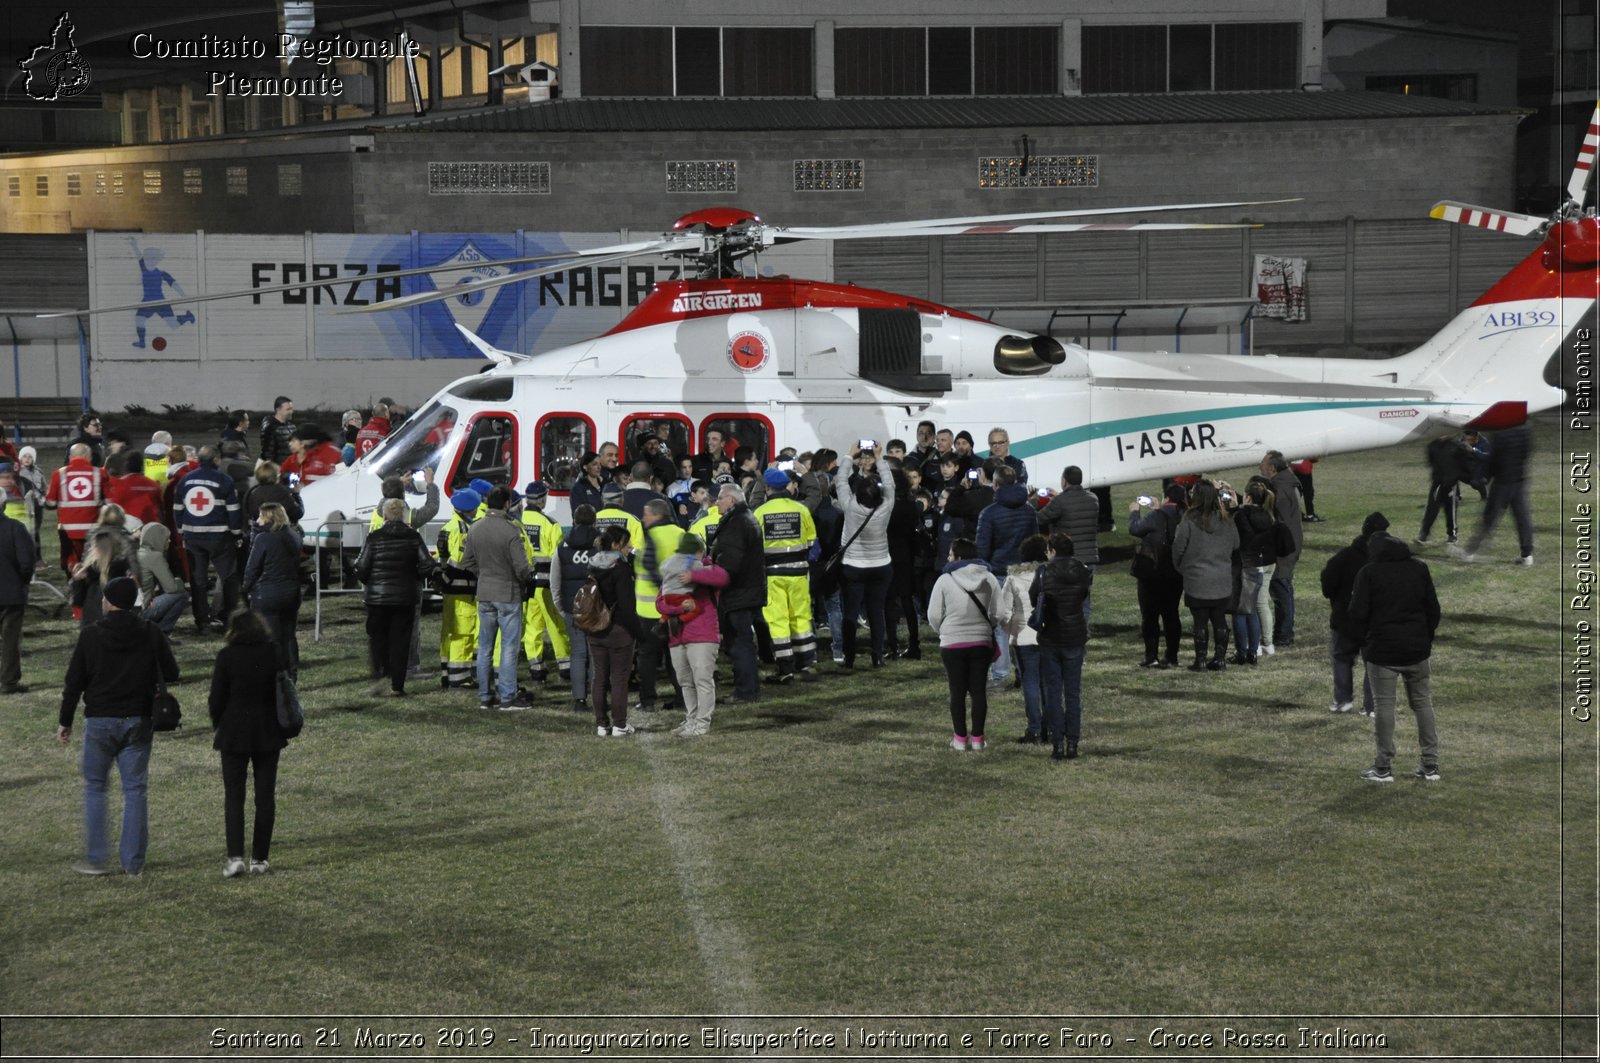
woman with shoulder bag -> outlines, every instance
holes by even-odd
[[[1038,632],[1028,624],[1032,611],[1029,594],[1037,572],[1047,558],[1047,541],[1044,535],[1036,534],[1023,540],[1019,548],[1020,562],[1009,566],[1002,590],[1008,599],[1012,617],[1005,627],[1016,655],[1026,717],[1026,731],[1017,741],[1023,744],[1038,744],[1046,733],[1042,713],[1042,695],[1040,655]]]
[[[295,631],[301,602],[300,579],[301,537],[281,504],[270,502],[261,506],[243,581],[245,598],[266,620],[285,670],[291,679],[298,678],[298,645]]]
[[[850,455],[857,470],[853,475],[835,477],[835,497],[844,516],[841,536],[843,541],[841,578],[844,667],[853,668],[856,656],[857,622],[864,605],[871,637],[871,658],[873,667],[880,667],[884,661],[886,638],[886,605],[892,572],[887,531],[897,492],[888,462],[877,461],[875,448],[861,449],[857,443],[851,447]]]
[[[987,685],[988,671],[997,653],[993,629],[1012,620],[1009,602],[986,562],[978,559],[976,542],[963,537],[952,544],[947,568],[934,585],[928,608],[928,621],[939,637],[941,658],[947,674],[953,734],[949,745],[956,751],[980,751],[986,748]],[[968,728],[967,700],[971,700],[971,724]]]
[[[278,725],[277,682],[280,660],[265,619],[257,611],[245,609],[231,617],[223,648],[218,654],[213,672],[208,709],[215,732],[213,747],[220,753],[224,785],[227,858],[222,877],[235,878],[247,872],[244,854],[244,803],[247,774],[254,770],[255,814],[248,871],[253,874],[266,873],[275,821],[275,786],[280,753],[287,743]]]

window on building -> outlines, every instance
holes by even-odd
[[[1370,76],[1365,79],[1366,90],[1406,95],[1415,95],[1468,102],[1477,102],[1477,77],[1473,74],[1433,74],[1419,75]]]
[[[226,170],[227,194],[231,196],[247,196],[249,191],[248,168],[244,166],[228,166]]]
[[[713,27],[681,27],[675,29],[673,42],[675,91],[676,96],[718,97],[722,95],[721,68],[721,30]]]
[[[474,479],[485,479],[492,483],[505,484],[515,482],[516,425],[512,416],[501,414],[477,415],[472,424],[467,439],[463,446],[450,482],[449,490],[453,492],[467,486]]]
[[[69,172],[66,176],[66,185],[67,195],[72,197],[81,196],[81,174],[77,172]]]
[[[191,137],[203,137],[213,135],[213,118],[211,105],[207,103],[192,103],[189,108],[189,128]]]
[[[241,133],[249,130],[249,109],[250,99],[243,97],[229,96],[224,98],[223,107],[223,115],[224,133]]]
[[[129,112],[129,144],[144,144],[150,142],[150,118],[149,113],[141,109],[136,109]]]
[[[974,92],[978,95],[998,95],[1053,94],[1059,91],[1059,28],[1046,26],[1025,27],[976,27],[973,31],[973,72]]]
[[[838,96],[919,96],[928,91],[928,31],[922,28],[861,27],[837,29],[834,34],[835,90]],[[963,61],[971,50],[963,47]]]
[[[1168,44],[1169,62],[1167,92],[1202,92],[1212,90],[1212,26],[1208,24],[1175,24],[1168,27]]]
[[[21,186],[21,177],[18,175],[11,175],[7,177],[8,191],[8,195],[13,198],[17,198],[22,195]]]
[[[536,466],[540,478],[553,492],[568,492],[581,473],[581,461],[583,453],[594,449],[596,435],[593,423],[587,416],[575,413],[550,413],[541,418],[536,427]]]
[[[1294,22],[1277,23],[1218,23],[1215,27],[1215,88],[1219,91],[1255,91],[1296,89],[1300,83],[1301,24]]]
[[[672,96],[672,27],[583,26],[580,37],[583,54],[583,93],[589,96]]]
[[[813,94],[813,33],[812,29],[762,28],[730,28],[723,29],[723,69],[724,95],[731,97],[770,96],[808,96]]]
[[[967,27],[930,27],[927,31],[927,90],[930,95],[969,95],[973,92],[972,77],[972,30]]]
[[[277,168],[278,180],[278,195],[286,197],[296,197],[302,195],[302,169],[301,164],[279,164]]]
[[[165,143],[175,142],[183,138],[179,106],[171,105],[164,105],[158,108],[159,125],[161,141]]]
[[[258,102],[258,128],[265,129],[272,129],[281,128],[284,124],[284,99],[272,97],[262,97]]]
[[[144,194],[150,195],[159,195],[162,191],[162,172],[158,169],[147,169],[142,172]]]
[[[97,171],[95,174],[95,195],[106,195],[108,188],[107,173],[103,171]]]
[[[112,194],[119,196],[125,194],[125,189],[124,172],[115,170],[112,174]]]
[[[38,174],[35,179],[34,195],[37,197],[47,197],[49,194],[49,177],[45,174]]]
[[[1085,26],[1082,31],[1083,89],[1084,93],[1157,93],[1166,91],[1167,45],[1167,28],[1163,25],[1133,25],[1129,26]]]
[[[199,195],[203,193],[203,180],[201,167],[185,167],[183,171],[183,189],[185,194],[194,195]]]

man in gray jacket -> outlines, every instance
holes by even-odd
[[[1273,645],[1278,649],[1292,648],[1295,638],[1295,597],[1293,583],[1295,568],[1303,546],[1303,533],[1298,481],[1281,452],[1269,449],[1260,464],[1261,475],[1268,477],[1274,494],[1277,520],[1289,527],[1294,543],[1294,553],[1278,558],[1269,588],[1274,614]],[[1265,645],[1267,632],[1262,632]]]
[[[1074,465],[1066,467],[1062,476],[1060,493],[1039,512],[1040,532],[1048,538],[1054,532],[1065,532],[1073,542],[1073,556],[1088,569],[1092,577],[1098,565],[1099,498],[1083,486],[1084,475],[1080,467]],[[1089,624],[1092,604],[1090,595],[1086,592],[1083,599],[1084,624]]]
[[[476,576],[479,627],[476,662],[479,704],[486,708],[495,706],[490,689],[491,657],[497,632],[502,640],[498,673],[498,706],[503,712],[529,709],[530,703],[518,694],[516,679],[522,640],[522,592],[532,575],[526,536],[520,524],[511,515],[512,494],[506,486],[493,487],[486,500],[487,514],[473,525],[466,538],[460,566]]]

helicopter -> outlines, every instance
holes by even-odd
[[[462,330],[490,364],[444,387],[369,455],[302,490],[305,531],[371,514],[385,477],[431,470],[446,494],[477,479],[517,486],[541,479],[552,491],[547,513],[564,522],[582,455],[609,442],[631,457],[635,438],[656,433],[674,454],[700,453],[712,428],[768,463],[782,447],[847,449],[853,441],[914,438],[919,421],[978,433],[1002,425],[1010,434],[1012,454],[1043,470],[1079,465],[1090,488],[1258,461],[1266,449],[1317,457],[1420,440],[1444,427],[1503,428],[1563,402],[1564,391],[1545,382],[1545,367],[1600,294],[1600,227],[1584,200],[1596,137],[1592,126],[1562,205],[1548,220],[1494,211],[1494,228],[1543,237],[1541,243],[1500,281],[1417,349],[1385,360],[1095,350],[1003,325],[933,301],[849,284],[741,274],[742,263],[765,249],[795,241],[1115,230],[1241,227],[1249,223],[1078,221],[1077,217],[1252,206],[1281,200],[1061,211],[825,227],[779,227],[742,208],[712,207],[683,215],[659,238],[563,253],[559,261],[340,312],[389,312],[531,279],[581,262],[595,266],[643,256],[675,256],[686,262],[685,279],[660,282],[617,326],[593,338],[533,354],[501,350]],[[1480,225],[1484,209],[1446,201],[1433,208],[1435,218]]]

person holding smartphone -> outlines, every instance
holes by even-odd
[[[853,668],[856,656],[857,622],[865,606],[871,638],[871,656],[873,668],[883,665],[885,641],[885,608],[891,573],[891,560],[888,548],[888,524],[897,491],[887,462],[877,462],[876,441],[864,437],[849,448],[854,474],[835,478],[835,497],[844,517],[841,533],[845,546],[841,569],[845,668]]]

